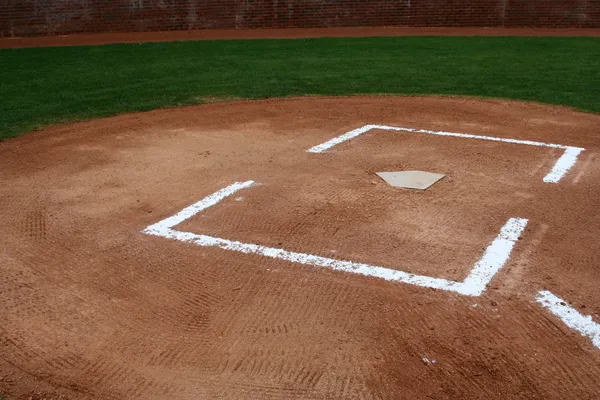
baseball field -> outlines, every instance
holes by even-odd
[[[0,49],[0,399],[599,399],[600,391],[600,36],[425,36],[286,38],[124,43],[18,48],[4,38]],[[389,186],[376,173],[417,170],[445,175],[426,191]]]

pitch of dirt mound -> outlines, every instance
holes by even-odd
[[[599,262],[600,134],[600,116],[555,107],[504,101],[407,97],[355,97],[347,98],[307,98],[215,104],[135,114],[58,127],[0,143],[1,376],[0,391],[25,398],[188,399],[513,399],[592,399],[600,392],[600,351],[535,302],[535,294],[543,288],[569,300],[575,308],[600,322]],[[142,233],[143,229],[232,184],[252,180],[257,182],[182,222],[176,229],[186,232],[388,268],[426,276],[462,281],[509,217],[529,220],[508,261],[479,298],[215,247],[203,247]],[[557,183],[542,182],[564,150],[502,142],[373,129],[319,154],[305,150],[368,124],[531,140],[585,148],[574,167]],[[376,177],[375,171],[430,170],[448,175],[425,192],[395,189]]]

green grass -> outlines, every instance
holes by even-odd
[[[509,98],[565,105],[600,113],[600,38],[511,37],[392,37],[388,38],[331,38],[294,40],[212,41],[0,50],[0,140],[51,124],[163,107],[203,103],[205,97],[263,98],[311,94],[336,95],[370,93],[409,94],[446,94]]]

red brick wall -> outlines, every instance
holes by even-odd
[[[353,26],[465,26],[550,27],[600,27],[600,0],[0,0],[0,36],[56,35],[69,33],[232,28],[321,27]]]

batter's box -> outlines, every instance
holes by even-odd
[[[255,254],[290,262],[342,271],[425,287],[450,291],[465,295],[474,296],[480,295],[494,276],[502,267],[508,259],[515,243],[525,228],[528,220],[521,218],[510,218],[500,230],[498,235],[487,248],[481,258],[477,261],[464,281],[460,282],[444,279],[413,274],[393,269],[361,263],[324,257],[312,254],[295,252],[282,249],[188,232],[177,231],[174,227],[241,190],[249,188],[253,185],[253,181],[234,183],[212,194],[174,215],[144,229],[144,233],[193,244],[205,247],[216,247],[227,250],[250,254]]]

